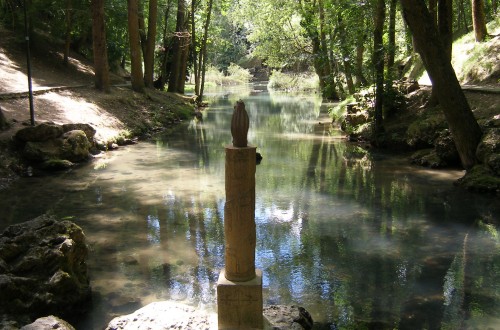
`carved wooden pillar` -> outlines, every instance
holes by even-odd
[[[219,329],[249,329],[262,328],[263,324],[262,307],[262,272],[255,269],[256,230],[255,221],[255,183],[256,161],[256,147],[247,145],[247,134],[249,127],[249,121],[243,101],[239,101],[235,104],[231,125],[231,131],[234,145],[226,146],[225,177],[226,202],[224,212],[225,252],[225,268],[220,274],[217,286],[218,318]]]

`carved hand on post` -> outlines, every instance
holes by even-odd
[[[247,139],[247,135],[249,127],[249,118],[247,113],[245,109],[245,105],[242,100],[239,100],[234,107],[234,111],[232,116],[231,127],[231,132],[233,139],[233,147],[247,147],[248,142]]]

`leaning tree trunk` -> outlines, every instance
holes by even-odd
[[[473,26],[476,42],[480,42],[484,41],[488,33],[487,32],[485,16],[484,9],[484,0],[472,0],[472,16]]]
[[[477,146],[480,141],[482,134],[481,130],[471,110],[459,83],[451,63],[446,57],[444,49],[439,37],[438,32],[423,1],[401,0],[404,16],[418,44],[418,50],[434,87],[435,87],[438,100],[443,110],[463,166],[466,170],[472,168],[477,162],[475,154]]]
[[[108,92],[110,88],[109,72],[106,42],[105,24],[104,15],[104,0],[91,0],[91,7],[93,23],[92,25],[93,45],[94,66],[95,76],[95,88],[102,91]]]
[[[453,9],[452,11],[453,0],[437,0],[437,7],[436,14],[437,20],[438,34],[444,49],[444,53],[446,60],[451,62],[452,56],[453,34],[452,25],[453,27]],[[432,106],[436,106],[439,102],[437,98],[436,91],[433,86],[431,95],[429,101],[427,105]],[[435,20],[434,15],[432,20]],[[433,15],[431,11],[431,16]]]

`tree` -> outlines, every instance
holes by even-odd
[[[389,13],[389,20],[388,43],[387,66],[390,71],[393,70],[395,58],[396,48],[396,14],[397,0],[390,0]]]
[[[190,36],[186,28],[186,13],[187,13],[185,0],[178,0],[176,28],[172,50],[172,66],[169,78],[168,87],[168,92],[184,93],[187,57],[190,41]]]
[[[374,131],[375,137],[383,131],[383,106],[384,84],[384,54],[383,33],[385,17],[385,0],[377,0],[375,9],[374,20],[373,45],[373,62],[375,69],[375,74],[376,94],[374,114]]]
[[[157,20],[157,6],[158,8],[157,0],[150,0],[149,3],[148,26],[148,30],[147,35],[144,60],[144,83],[146,87],[153,88],[154,72],[154,57],[156,36]]]
[[[453,9],[452,11],[453,0],[439,0],[433,3],[434,8],[430,11],[433,21],[437,24],[438,34],[443,47],[446,60],[451,62],[452,56],[453,34]],[[428,105],[432,106],[436,106],[438,103],[436,92],[433,86],[431,96],[429,100]]]
[[[472,0],[472,16],[473,26],[476,42],[483,42],[488,34],[487,32],[486,23],[484,9],[484,0]]]
[[[477,146],[480,141],[482,133],[480,127],[475,119],[459,83],[451,63],[446,57],[444,48],[440,40],[436,27],[424,2],[409,0],[401,0],[404,17],[418,45],[418,50],[434,87],[436,91],[436,95],[445,115],[448,124],[463,166],[467,170],[473,167],[477,162],[475,154]]]
[[[92,18],[93,52],[94,61],[95,81],[95,87],[99,90],[108,92],[110,87],[108,63],[107,50],[104,14],[104,0],[92,0],[91,3]]]
[[[306,31],[312,45],[313,64],[315,71],[319,78],[319,83],[323,98],[334,100],[338,100],[339,98],[333,77],[332,71],[332,65],[329,58],[325,40],[324,29],[324,17],[323,0],[319,0],[318,2],[309,0],[300,0],[299,2],[302,19],[301,24]]]
[[[196,26],[195,13],[197,9],[201,9],[201,6],[196,7],[196,2],[192,1],[191,30],[193,61],[193,68],[195,80],[195,94],[198,98],[198,102],[202,100],[203,96],[205,80],[205,75],[207,63],[207,53],[209,33],[209,29],[211,20],[213,4],[213,0],[208,0],[206,4],[204,12],[199,14],[199,17],[205,16],[204,22],[200,17],[200,25],[202,26],[202,33],[201,40],[199,43],[196,36]],[[201,1],[197,4],[201,5]]]
[[[202,100],[203,96],[205,81],[205,77],[207,62],[207,51],[208,31],[210,24],[212,9],[213,4],[213,0],[209,0],[207,10],[207,17],[204,26],[202,42],[200,53],[199,61],[198,61],[201,71],[201,80],[199,94],[200,101]],[[199,72],[200,74],[200,69]]]
[[[170,44],[172,39],[168,37],[169,31],[169,24],[170,8],[171,10],[173,0],[167,0],[164,13],[163,32],[162,42],[163,44],[162,50],[163,50],[162,54],[160,70],[158,81],[158,85],[156,87],[163,90],[168,79],[169,74],[170,54]]]
[[[139,29],[138,4],[138,0],[127,0],[128,8],[128,27],[129,41],[131,64],[131,81],[133,90],[139,92],[144,92],[144,82],[142,70],[142,63],[140,42]]]
[[[66,26],[65,37],[65,41],[64,54],[63,63],[67,65],[69,62],[69,55],[71,43],[72,18],[72,10],[73,12],[72,4],[72,0],[66,0],[65,22]]]

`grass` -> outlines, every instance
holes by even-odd
[[[473,30],[457,39],[453,44],[452,64],[455,70],[458,79],[461,84],[471,84],[478,83],[482,81],[498,83],[500,77],[494,75],[494,73],[500,71],[500,38],[494,36],[500,35],[500,17],[496,17],[495,19],[487,24],[487,30],[491,37],[483,42],[476,42]],[[425,71],[419,79],[419,83],[431,83]]]

